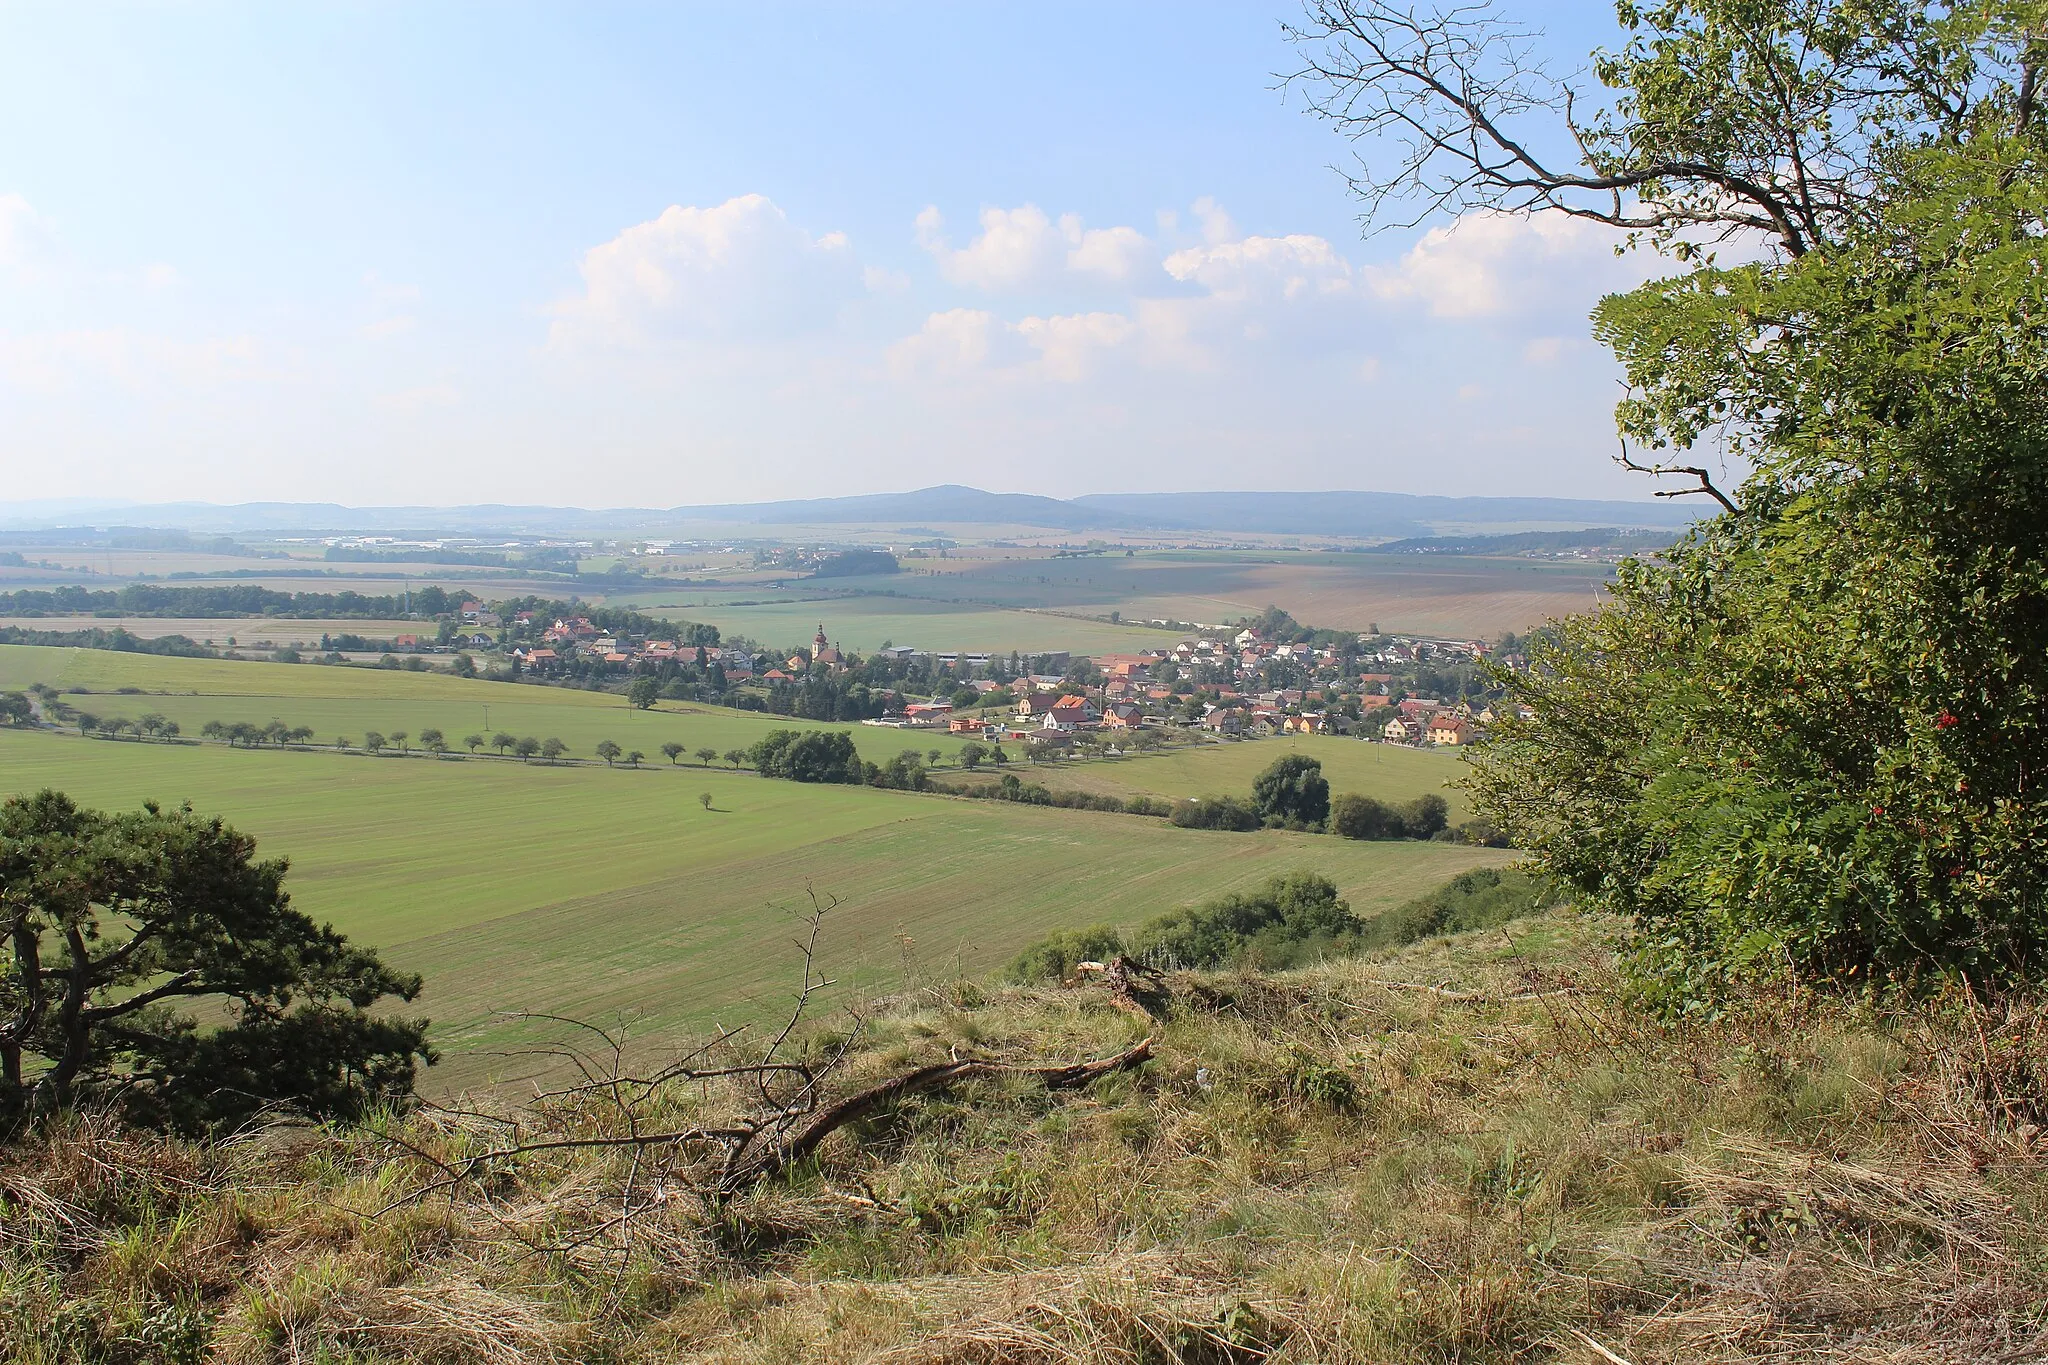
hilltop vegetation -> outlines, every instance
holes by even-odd
[[[1116,1057],[1149,1032],[1154,1060],[1071,1091],[1034,1079],[973,1079],[841,1129],[794,1176],[718,1200],[628,1147],[543,1149],[437,1192],[443,1164],[496,1139],[481,1114],[431,1110],[358,1128],[285,1128],[236,1145],[194,1146],[75,1119],[0,1158],[0,1185],[12,1208],[0,1249],[0,1328],[20,1361],[420,1362],[1299,1361],[1350,1363],[1626,1359],[1642,1365],[1791,1358],[1957,1360],[2024,1359],[2041,1329],[2043,1168],[2024,1106],[1986,1112],[1984,1093],[2027,1094],[2006,1065],[2039,1018],[1951,1011],[1901,1020],[1784,995],[1741,1000],[1714,1023],[1649,1024],[1614,993],[1610,964],[1567,920],[1534,921],[1513,930],[1287,974],[1170,977],[1155,1022],[1113,1008],[1100,988],[984,989],[942,976],[869,1011],[832,1093],[961,1056],[1032,1063]],[[672,1087],[635,1109],[638,1121],[688,1128],[755,1112],[760,1097],[729,1083]],[[532,1139],[626,1138],[625,1116],[601,1091],[554,1100],[523,1118]],[[818,1059],[839,1047],[846,1021],[831,1019],[800,1053]]]

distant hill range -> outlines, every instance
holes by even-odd
[[[1638,553],[1653,553],[1669,547],[1675,538],[1673,530],[1624,529],[1610,527],[1568,531],[1543,531],[1506,534],[1420,537],[1386,542],[1368,547],[1369,554],[1431,554],[1488,555],[1578,551]]]
[[[1675,530],[1695,521],[1701,509],[1675,500],[1637,502],[1515,497],[1452,497],[1352,491],[1118,494],[1087,495],[1069,500],[948,485],[907,492],[754,503],[598,510],[489,504],[448,507],[348,507],[332,503],[146,504],[78,500],[44,503],[0,503],[0,530],[119,525],[234,534],[374,533],[423,535],[568,534],[660,535],[694,524],[758,527],[865,525],[885,528],[942,525],[1017,526],[1068,532],[1144,531],[1412,538],[1488,526],[1606,527]]]

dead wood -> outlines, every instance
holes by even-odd
[[[914,1069],[858,1091],[818,1110],[800,1127],[774,1140],[749,1142],[735,1149],[718,1184],[720,1192],[729,1196],[761,1182],[808,1158],[832,1132],[883,1110],[908,1097],[939,1092],[973,1078],[1036,1078],[1049,1089],[1075,1089],[1113,1072],[1140,1064],[1151,1056],[1152,1039],[1147,1037],[1122,1053],[1095,1061],[1034,1067],[981,1059],[953,1060]]]
[[[1165,984],[1157,971],[1122,954],[1105,963],[1085,961],[1076,964],[1076,979],[1085,976],[1099,976],[1111,999],[1111,1003],[1120,1009],[1155,1023],[1163,1017],[1168,998]]]

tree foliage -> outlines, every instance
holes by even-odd
[[[1330,799],[1328,781],[1323,777],[1320,760],[1293,752],[1279,757],[1253,780],[1253,803],[1261,818],[1268,823],[1295,828],[1319,828],[1329,813]]]
[[[761,776],[813,783],[861,783],[867,775],[850,735],[843,732],[775,730],[756,742],[748,752],[749,762]],[[702,752],[716,758],[715,752],[707,750]]]
[[[91,1099],[106,1100],[143,1121],[192,1130],[237,1123],[268,1107],[285,1105],[318,1115],[353,1115],[409,1095],[418,1063],[431,1061],[423,1021],[371,1012],[379,1001],[415,999],[422,983],[290,907],[284,859],[256,860],[254,839],[188,809],[111,814],[81,808],[61,793],[45,790],[0,805],[0,1084],[0,1112],[47,1113]],[[182,1001],[207,1002],[201,1015],[177,1010]]]
[[[1522,64],[1513,37],[1484,11],[1420,18],[1332,0],[1320,36],[1354,63],[1319,62],[1325,96],[1344,89],[1377,130],[1406,129],[1413,153],[1365,175],[1377,204],[1402,195],[1440,206],[1571,212],[1650,232],[1690,269],[1600,304],[1595,330],[1622,361],[1631,387],[1617,414],[1629,467],[1688,476],[1723,507],[1659,561],[1625,565],[1612,607],[1568,622],[1533,647],[1531,672],[1503,679],[1534,719],[1508,719],[1476,754],[1476,807],[1580,895],[1637,919],[1642,961],[1686,1003],[1706,998],[1731,974],[1783,969],[1828,980],[2033,979],[2048,965],[2048,815],[2038,793],[2048,751],[2048,203],[2036,85],[2048,32],[2033,0],[1978,0],[1942,8],[1889,0],[1678,0],[1620,9],[1632,41],[1595,65],[1613,95],[1596,110]],[[1501,130],[1547,111],[1566,116],[1580,164],[1559,170]],[[1747,235],[1750,260],[1722,265],[1699,246]],[[1708,473],[1717,451],[1747,473],[1727,492]]]

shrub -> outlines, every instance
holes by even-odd
[[[1169,818],[1174,825],[1186,828],[1221,830],[1244,832],[1262,828],[1263,822],[1257,810],[1247,801],[1233,796],[1208,796],[1175,803]]]
[[[1103,961],[1123,952],[1125,945],[1119,932],[1111,926],[1101,924],[1078,930],[1056,931],[1023,950],[1005,969],[1006,979],[1025,984],[1066,979],[1081,961]]]
[[[1361,947],[1397,946],[1435,935],[1495,927],[1540,911],[1551,901],[1544,881],[1522,871],[1481,868],[1461,873],[1441,887],[1367,923],[1361,936]]]
[[[1269,967],[1293,966],[1332,951],[1349,951],[1351,939],[1364,927],[1328,879],[1305,871],[1274,878],[1256,893],[1236,894],[1162,915],[1142,925],[1132,941],[1133,952],[1149,961],[1184,967],[1218,967],[1241,961]]]
[[[1441,795],[1425,794],[1404,805],[1400,813],[1405,836],[1414,839],[1429,839],[1448,826],[1448,803]]]
[[[1355,839],[1432,839],[1444,836],[1448,829],[1448,803],[1440,795],[1426,794],[1398,808],[1374,798],[1345,793],[1331,804],[1329,830],[1343,837]],[[1459,841],[1505,847],[1491,823],[1473,822],[1460,828],[1455,836]]]
[[[1405,832],[1401,815],[1384,802],[1374,798],[1353,794],[1343,794],[1332,802],[1329,818],[1330,831],[1346,839],[1375,840],[1399,838]]]

